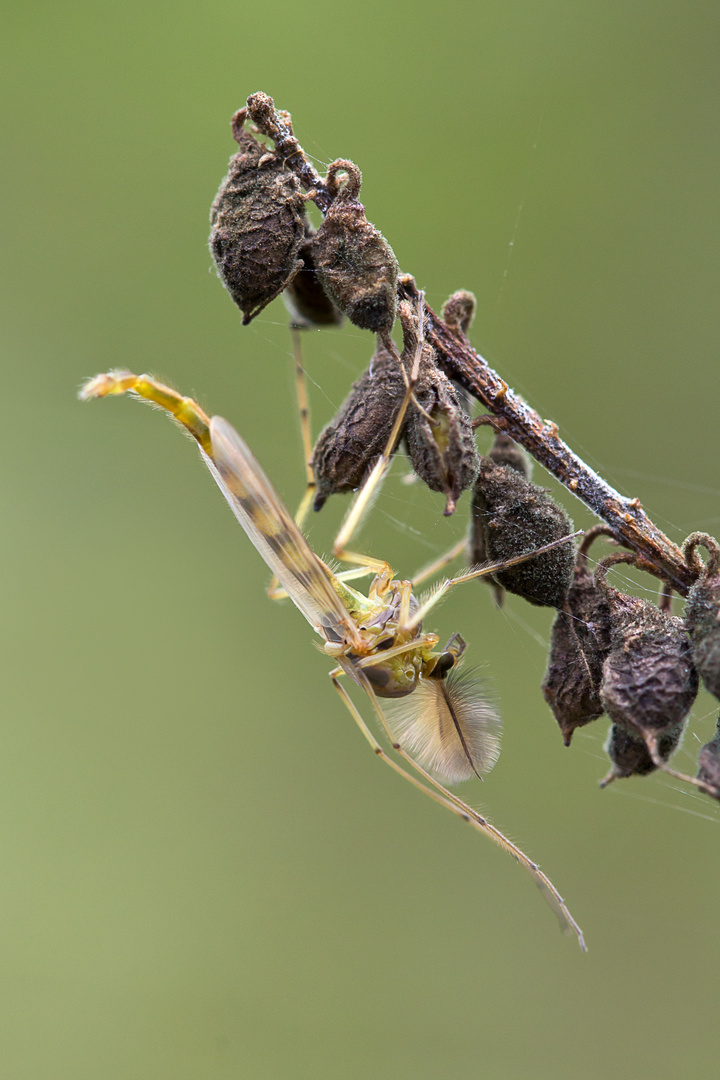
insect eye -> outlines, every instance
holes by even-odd
[[[441,654],[436,663],[430,675],[430,677],[442,680],[454,666],[456,661],[456,655],[452,652],[447,651]]]
[[[394,638],[390,637],[382,641],[375,646],[376,651],[382,651],[386,650],[390,648],[394,645]]]

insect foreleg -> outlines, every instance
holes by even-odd
[[[582,534],[582,530],[573,533],[555,540],[530,552],[526,552],[511,559],[493,563],[469,570],[453,578],[446,579],[434,590],[432,594],[413,614],[406,625],[401,629],[411,629],[421,623],[431,608],[435,606],[447,593],[452,587],[493,573],[524,562],[573,539]]]

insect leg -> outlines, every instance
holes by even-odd
[[[390,763],[394,769],[435,801],[449,809],[512,856],[530,874],[557,918],[563,931],[571,931],[575,933],[582,951],[586,951],[583,933],[567,907],[559,892],[549,879],[529,857],[484,817],[443,786],[415,761],[393,737],[377,697],[366,677],[356,668],[360,683],[367,692],[382,728],[392,747],[398,754],[422,780],[417,779],[403,769],[385,754],[374,739],[345,690],[337,681],[337,670],[331,673],[332,680],[351,713],[377,754]]]
[[[582,534],[582,529],[574,533],[564,536],[534,550],[504,561],[491,563],[465,572],[453,578],[445,579],[432,594],[416,611],[403,629],[409,629],[420,624],[427,614],[452,587],[523,562],[545,552]]]
[[[392,457],[392,453],[402,430],[409,405],[414,396],[414,389],[419,376],[423,344],[423,311],[424,293],[420,293],[419,306],[418,342],[410,372],[403,371],[406,389],[383,453],[378,459],[351,506],[333,545],[333,555],[340,560],[369,567],[381,578],[389,582],[392,577],[392,570],[386,562],[349,550],[348,545],[361,526],[363,520],[381,486]],[[387,344],[395,349],[394,345],[389,338]]]
[[[339,682],[339,678],[345,673],[339,667],[330,671],[329,676],[343,703],[355,721],[361,732],[377,756],[417,788],[422,791],[435,801],[447,807],[457,813],[457,809],[441,797],[438,793],[427,787],[416,777],[401,767],[394,759],[390,757],[377,740],[368,727],[344,686]]]
[[[309,463],[312,455],[312,445],[310,411],[305,370],[302,358],[301,337],[302,331],[296,327],[291,327],[291,332],[293,347],[297,399],[307,483],[309,488],[315,488],[314,475]],[[310,503],[310,496],[306,494],[302,506],[305,502]]]
[[[305,470],[306,486],[305,492],[294,517],[295,522],[302,531],[309,510],[312,504],[316,485],[310,462],[312,455],[312,443],[310,409],[307,391],[307,380],[302,358],[302,330],[292,325],[290,329],[292,339],[295,375],[296,392]],[[284,599],[287,594],[281,589],[277,578],[273,577],[267,588],[267,594],[270,599]]]
[[[451,548],[432,562],[425,566],[412,577],[412,587],[416,586],[429,578],[434,576],[448,564],[463,553],[465,551],[467,544],[466,538],[462,538]]]

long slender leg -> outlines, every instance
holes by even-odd
[[[377,756],[403,777],[437,803],[448,809],[514,857],[523,868],[529,872],[557,917],[563,930],[571,930],[576,934],[581,950],[586,951],[583,934],[554,885],[532,860],[484,817],[438,783],[393,741],[381,708],[367,680],[363,680],[385,733],[396,751],[423,780],[412,775],[389,756],[371,733],[345,688],[337,681],[343,670],[338,668],[330,672],[330,677],[343,702]]]
[[[523,562],[571,540],[582,534],[582,529],[572,534],[560,538],[534,550],[504,561],[487,564],[476,569],[469,570],[453,578],[445,579],[432,594],[417,610],[403,629],[409,629],[420,624],[427,614],[452,587]]]
[[[424,309],[420,303],[418,317],[419,323],[418,344],[410,373],[406,372],[393,341],[388,335],[385,342],[386,347],[396,356],[405,383],[406,391],[383,452],[353,502],[333,545],[333,553],[336,558],[366,568],[380,579],[380,592],[392,577],[392,571],[387,562],[348,550],[347,546],[358,529],[381,485],[392,457],[393,450],[398,440],[410,402],[414,399],[414,388],[418,378],[422,356],[423,335],[422,328]],[[295,518],[296,523],[302,528],[313,499],[315,484],[313,471],[309,464],[312,454],[309,412],[305,375],[301,353],[300,330],[292,328],[295,363],[297,395],[306,465],[306,491]],[[277,580],[273,579],[268,589],[268,597],[279,600],[284,595],[277,587]]]
[[[314,475],[309,463],[312,455],[312,444],[310,412],[306,376],[302,358],[301,337],[302,331],[296,327],[291,327],[291,334],[293,346],[297,398],[307,484],[314,488]]]
[[[573,918],[558,891],[549,879],[529,857],[485,818],[470,807],[456,795],[447,789],[421,766],[394,740],[377,697],[372,687],[365,677],[361,675],[361,680],[380,723],[393,748],[399,755],[429,785],[454,808],[460,816],[467,817],[477,830],[486,835],[504,850],[511,854],[533,878],[558,918],[563,930],[572,929],[577,935],[581,949],[585,950],[584,938],[581,930]]]
[[[333,546],[333,555],[343,561],[371,567],[381,580],[389,583],[393,572],[386,562],[348,550],[348,545],[359,528],[366,513],[379,490],[392,457],[392,453],[402,430],[407,410],[414,395],[414,389],[419,376],[424,341],[423,328],[423,306],[424,294],[421,293],[418,315],[418,342],[409,376],[402,367],[406,385],[406,391],[384,450],[356,497],[340,529]]]
[[[302,531],[314,497],[315,487],[314,474],[310,464],[312,453],[312,443],[310,409],[307,391],[307,381],[302,356],[302,330],[292,325],[290,329],[292,339],[294,363],[296,392],[305,470],[306,489],[295,515],[294,520]],[[267,589],[267,596],[272,600],[285,599],[287,594],[279,586],[278,580],[274,575]]]
[[[307,390],[307,380],[302,357],[302,330],[292,325],[291,330],[295,371],[296,393],[303,451],[306,482],[306,490],[295,516],[295,521],[298,527],[302,530],[314,496],[315,486],[314,474],[310,463],[313,448],[312,443],[311,422],[309,400]]]
[[[426,565],[413,576],[412,581],[413,587],[434,576],[448,564],[463,553],[465,551],[467,544],[466,538],[462,538],[451,548],[432,562]]]

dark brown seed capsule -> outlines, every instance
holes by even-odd
[[[634,775],[643,776],[653,772],[658,767],[653,760],[643,739],[636,736],[621,724],[614,724],[611,729],[605,747],[613,766],[610,772],[601,782],[601,786],[605,787],[615,779],[626,778]],[[667,761],[679,744],[684,728],[684,724],[679,724],[660,734],[657,750],[660,761]]]
[[[596,586],[588,568],[586,552],[581,548],[575,565],[572,584],[563,609],[558,612],[552,630],[550,651],[547,670],[542,685],[543,695],[554,714],[563,735],[565,745],[569,747],[574,730],[601,716],[604,710],[600,698],[603,664],[610,649],[610,610],[605,596]]]
[[[714,789],[713,798],[720,799],[720,719],[718,719],[717,733],[712,740],[703,746],[698,757],[698,769],[697,778],[703,781]]]
[[[565,510],[555,503],[547,491],[529,482],[511,466],[496,464],[490,457],[481,457],[479,471],[473,492],[471,530],[469,551],[471,562],[504,561],[514,558],[572,533],[573,525]],[[575,541],[569,540],[550,551],[493,574],[492,579],[509,592],[519,595],[531,603],[542,606],[561,607],[572,583],[575,554]]]
[[[685,627],[690,639],[693,660],[706,688],[716,697],[720,699],[720,548],[716,540],[706,534],[696,533],[689,536],[683,548],[688,562],[693,562],[695,546],[701,544],[709,550],[710,556],[706,565],[688,594],[685,612]]]
[[[243,128],[247,110],[242,108],[232,120],[233,134],[241,149],[230,160],[228,173],[222,182],[211,208],[211,228],[209,244],[219,277],[243,314],[243,325],[247,324],[272,300],[281,293],[302,266],[298,255],[306,234],[305,206],[296,176],[285,168],[283,161]]]
[[[335,197],[312,242],[312,254],[320,281],[326,293],[343,314],[356,326],[378,332],[389,332],[393,326],[396,310],[396,293],[399,268],[393,251],[382,235],[366,218],[363,204],[358,199],[361,183],[361,172],[351,161],[337,160],[328,168],[327,185]],[[347,173],[347,180],[341,188],[336,175],[341,172]]]
[[[623,594],[606,584],[605,575],[608,567],[616,563],[633,561],[634,555],[618,554],[602,560],[595,573],[596,586],[605,594],[610,610],[611,630],[611,649],[604,663],[600,696],[603,706],[614,723],[622,724],[637,736],[645,739],[652,756],[653,748],[661,734],[683,722],[697,694],[698,676],[690,655],[690,647],[681,619],[666,614],[647,601]]]
[[[435,352],[427,342],[419,343],[419,315],[409,303],[401,302],[398,306],[398,314],[403,330],[403,364],[407,373],[411,375],[415,362],[419,360],[413,400],[409,405],[405,427],[405,443],[414,471],[431,490],[443,493],[446,498],[445,515],[453,513],[460,494],[471,486],[477,474],[479,463],[471,421],[461,404],[453,384],[437,365]]]
[[[527,480],[531,480],[533,461],[522,447],[503,432],[497,432],[488,455],[496,464],[509,466]],[[489,560],[486,549],[484,522],[482,518],[473,516],[473,522],[468,545],[468,561],[474,566]],[[490,576],[481,578],[493,591],[497,606],[502,607],[504,600],[505,590]]]
[[[298,328],[304,328],[337,325],[342,324],[343,316],[326,293],[319,279],[312,252],[312,240],[315,234],[311,228],[298,253],[303,263],[303,267],[292,279],[283,293],[283,298],[291,316],[291,326]]]
[[[351,491],[360,487],[369,472],[386,447],[400,406],[405,396],[405,385],[397,359],[378,341],[375,353],[368,369],[353,385],[349,394],[333,419],[320,434],[314,447],[311,463],[316,483],[314,509],[319,510],[331,494]]]
[[[423,411],[411,403],[408,412],[405,429],[405,438],[408,454],[415,472],[431,490],[443,493],[446,498],[445,516],[452,514],[461,493],[472,485],[477,475],[479,463],[470,417],[462,407],[452,383],[436,364],[434,350],[425,343],[418,380],[415,386],[415,399]],[[406,352],[408,348],[408,337],[406,333]]]

